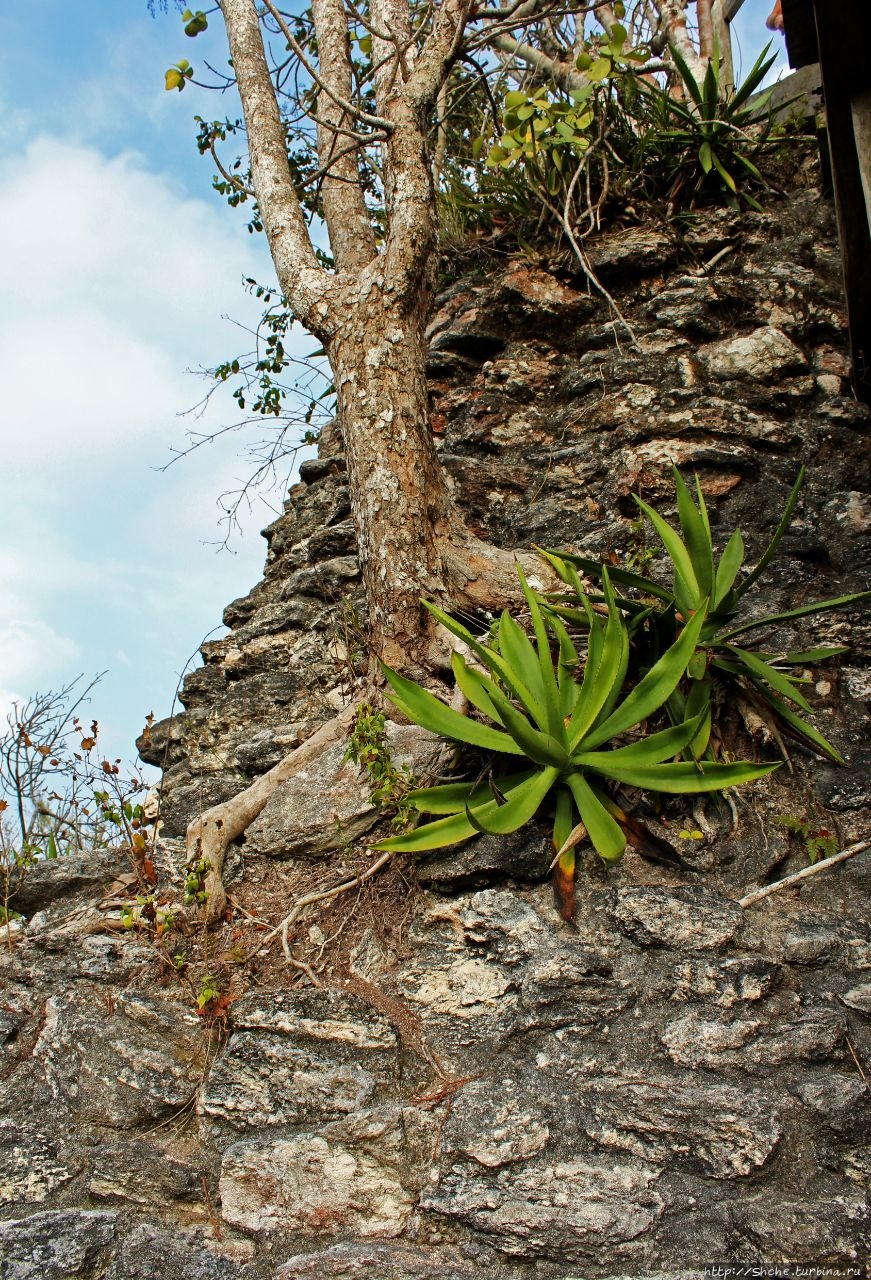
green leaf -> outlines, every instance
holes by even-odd
[[[572,795],[566,787],[560,786],[556,794],[555,812],[552,835],[553,846],[555,851],[559,851],[567,841],[572,832],[574,825],[574,809]]]
[[[657,512],[641,499],[635,495],[635,501],[654,526],[672,562],[677,577],[685,583],[691,597],[692,608],[697,608],[702,596],[688,549],[675,531]]]
[[[415,853],[448,847],[468,839],[477,834],[475,829],[464,814],[456,814],[432,823],[425,824],[406,834],[386,839],[373,846],[374,850]]]
[[[728,102],[729,112],[734,115],[738,110],[750,97],[776,61],[776,54],[768,58],[768,52],[771,47],[770,41],[762,51],[745,79]]]
[[[625,746],[604,752],[593,751],[579,752],[572,756],[572,764],[582,768],[591,768],[607,774],[609,763],[615,763],[620,767],[637,763],[644,765],[658,764],[681,753],[701,727],[704,716],[704,711],[693,719],[657,732]]]
[[[724,643],[736,636],[758,628],[782,621],[836,609],[871,598],[871,589],[860,592],[807,604],[786,612],[754,619],[717,636],[718,642]]]
[[[505,94],[504,104],[507,110],[511,110],[516,109],[529,101],[526,93],[519,91],[511,91]]]
[[[492,801],[475,809],[467,808],[466,816],[473,825],[490,834],[508,834],[517,830],[531,820],[558,777],[558,770],[554,768],[545,768],[514,788],[505,802],[499,805]]]
[[[812,713],[812,708],[788,676],[762,660],[755,653],[730,644],[727,649],[737,662],[745,667],[757,682],[761,680],[769,685],[774,690],[794,703],[806,713]]]
[[[454,650],[451,656],[452,669],[458,686],[471,705],[497,723],[501,723],[496,709],[490,695],[492,682],[480,672],[469,667],[462,655]]]
[[[541,717],[540,726],[546,729],[546,721],[541,703],[524,682],[520,674],[498,652],[484,645],[465,627],[436,606],[424,601],[424,605],[430,613],[434,617],[448,630],[466,643],[474,655],[509,688],[533,718]]]
[[[703,108],[703,99],[701,90],[680,50],[675,45],[669,45],[671,55],[687,91],[697,107]]]
[[[771,659],[793,665],[813,665],[850,651],[848,646],[822,646],[799,652],[791,651],[781,656],[775,655],[770,655]]]
[[[592,749],[606,741],[632,728],[663,706],[678,684],[694,651],[706,614],[703,606],[688,622],[677,641],[670,647],[646,674],[613,713],[590,734],[585,743],[586,749]]]
[[[587,70],[588,78],[594,83],[603,81],[611,74],[612,64],[610,57],[597,57],[591,64]]]
[[[621,615],[616,608],[609,608],[603,636],[600,622],[596,619],[595,625],[591,626],[587,661],[577,703],[567,729],[567,737],[570,749],[576,750],[597,720],[607,701],[622,684],[626,669],[625,660],[628,656],[628,635]],[[594,642],[594,634],[597,630],[599,635]],[[604,570],[604,582],[609,581]]]
[[[767,702],[792,735],[802,740],[823,755],[841,765],[846,763],[841,755],[823,735],[799,716],[787,703],[776,696],[772,691],[759,683],[755,687],[760,696]]]
[[[673,594],[669,589],[658,584],[650,579],[616,567],[605,566],[604,562],[573,554],[548,551],[536,548],[543,557],[552,565],[563,581],[569,582],[569,578],[560,570],[560,562],[565,569],[569,566],[576,566],[595,579],[601,580],[603,570],[607,567],[609,575],[613,582],[633,588],[667,602],[672,600]],[[575,589],[582,593],[582,587]]]
[[[680,473],[675,466],[673,473],[675,479],[679,518],[684,541],[692,564],[700,595],[710,596],[713,589],[713,552],[706,510],[704,517],[696,506]]]
[[[597,793],[580,773],[571,773],[565,781],[575,800],[581,819],[596,850],[605,861],[616,862],[621,858],[625,850],[626,840],[621,828],[605,807]]]
[[[712,151],[711,155],[714,167],[721,178],[726,185],[733,193],[737,194],[738,189],[735,180],[722,163],[716,151]]]
[[[743,539],[740,530],[735,530],[726,545],[717,567],[711,613],[715,615],[720,607],[725,603],[743,563],[745,552]]]
[[[780,541],[791,521],[806,474],[806,467],[802,465],[789,497],[781,519],[769,544],[760,560],[736,590],[739,597],[743,596],[749,588],[761,575],[775,554]]]
[[[464,813],[467,806],[479,807],[494,797],[489,782],[474,781],[450,783],[409,792],[405,798],[420,812],[446,815]],[[528,770],[515,774],[498,777],[494,783],[499,792],[507,796],[517,787],[535,775],[539,770]]]
[[[529,691],[535,701],[537,709],[541,709],[545,701],[541,680],[539,663],[534,647],[523,630],[506,610],[501,615],[498,627],[498,639],[499,651],[512,671]],[[543,729],[548,729],[549,725],[546,720],[538,726]]]
[[[748,762],[699,764],[679,762],[648,766],[634,765],[609,767],[609,777],[640,789],[673,794],[694,794],[726,789],[730,787],[757,780],[780,767],[780,762],[757,765]]]
[[[550,650],[550,639],[537,598],[529,586],[521,566],[518,563],[517,570],[525,600],[530,611],[536,639],[538,670],[539,674],[538,682],[547,716],[547,727],[550,734],[558,741],[565,741],[565,726],[560,707],[560,695]]]
[[[698,152],[698,157],[701,168],[706,175],[710,173],[713,166],[712,150],[710,143],[706,140],[701,145]]]
[[[565,745],[551,734],[535,729],[524,715],[515,709],[507,698],[493,685],[490,691],[492,701],[502,723],[516,744],[515,753],[522,753],[539,764],[560,767],[564,766],[568,759],[568,752]]]
[[[458,713],[416,683],[401,676],[382,663],[381,668],[394,693],[390,700],[415,723],[446,738],[482,748],[514,754],[524,754],[509,734],[491,728]]]

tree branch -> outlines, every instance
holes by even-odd
[[[342,0],[312,0],[312,10],[318,44],[320,70],[324,84],[329,84],[335,92],[330,94],[318,113],[323,122],[318,126],[318,157],[324,176],[322,191],[324,214],[335,264],[340,271],[360,271],[376,257],[376,243],[361,184],[358,153],[347,149],[337,151],[337,131],[349,120],[348,112],[335,101],[336,96],[348,101],[354,91],[347,22]]]
[[[253,0],[220,0],[242,104],[248,138],[252,178],[264,227],[281,287],[296,316],[313,332],[323,339],[331,333],[333,325],[330,303],[332,281],[315,256],[302,208],[291,178],[286,151],[285,132],[266,59],[257,11]]]

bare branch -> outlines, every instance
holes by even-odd
[[[848,860],[871,847],[871,841],[865,839],[834,855],[813,864],[774,883],[750,892],[737,901],[739,906],[745,908],[773,894],[788,888],[828,869],[835,864]]]
[[[324,176],[322,191],[324,214],[334,259],[339,270],[357,271],[368,265],[376,255],[375,239],[361,184],[358,154],[346,148],[337,152],[338,139],[335,130],[342,128],[347,120],[355,118],[334,99],[349,100],[353,91],[351,59],[346,15],[341,0],[312,0],[312,10],[318,42],[320,68],[324,85],[329,84],[334,92],[325,91],[329,99],[318,112],[324,123],[318,128],[318,157]]]
[[[389,132],[391,128],[390,122],[383,118],[366,113],[352,102],[340,96],[321,75],[292,34],[283,16],[269,0],[262,0],[264,6],[276,22],[289,47],[311,77],[313,81],[334,103],[338,107],[349,115],[375,128]]]
[[[314,332],[324,336],[332,330],[332,319],[329,298],[332,281],[316,259],[301,205],[288,168],[284,129],[266,59],[258,15],[253,0],[220,0],[241,97],[249,144],[252,177],[264,227],[282,289],[297,316]]]

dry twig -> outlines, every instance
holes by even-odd
[[[790,887],[827,869],[831,866],[849,859],[871,847],[871,840],[858,842],[846,849],[771,884],[750,892],[737,901],[739,906],[745,908],[770,895]]]

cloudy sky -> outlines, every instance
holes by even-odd
[[[231,554],[217,551],[220,495],[246,475],[235,437],[161,472],[173,446],[183,446],[188,420],[178,415],[201,399],[206,384],[192,371],[248,349],[236,323],[253,324],[259,309],[242,288],[243,276],[272,280],[271,266],[262,243],[210,190],[211,166],[195,151],[193,115],[236,113],[234,103],[189,87],[181,94],[164,91],[163,70],[181,57],[227,61],[218,41],[187,40],[176,13],[152,20],[142,0],[43,0],[38,17],[24,5],[4,6],[0,18],[0,133],[5,161],[0,206],[4,263],[0,286],[0,702],[57,686],[79,673],[109,672],[91,701],[110,751],[128,756],[146,713],[167,714],[179,672],[206,632],[220,624],[222,606],[251,587],[260,575],[265,545],[257,532],[273,515],[263,503],[248,516]],[[199,426],[233,421],[235,407],[227,396]]]
[[[195,151],[193,115],[236,115],[235,102],[189,86],[182,94],[165,92],[162,73],[180,58],[226,65],[219,25],[195,41],[185,38],[177,12],[151,19],[145,0],[42,0],[37,13],[26,4],[5,5],[0,13],[0,134],[5,162],[0,204],[4,264],[0,279],[0,704],[106,669],[92,702],[109,752],[128,758],[146,713],[167,714],[180,671],[205,634],[220,624],[222,607],[257,582],[265,550],[257,531],[273,516],[265,502],[249,513],[231,554],[219,551],[218,498],[247,474],[234,436],[162,472],[173,447],[183,446],[188,419],[178,416],[200,399],[206,386],[194,371],[246,349],[238,324],[253,325],[259,309],[242,287],[242,277],[273,278],[264,245],[210,189],[212,166]],[[763,41],[768,0],[748,0],[738,22],[746,69]],[[234,422],[234,406],[228,398],[211,406],[203,426]]]

